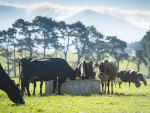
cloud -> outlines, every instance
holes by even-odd
[[[124,10],[119,8],[111,7],[101,7],[97,6],[97,7],[86,6],[82,7],[76,6],[65,6],[53,4],[46,2],[40,3],[36,3],[28,5],[13,4],[0,1],[0,6],[12,6],[18,8],[22,8],[26,9],[26,12],[25,12],[28,17],[32,17],[33,18],[38,15],[45,16],[52,16],[52,18],[58,20],[58,21],[66,19],[84,10],[88,9],[104,14],[109,15],[123,19],[124,19],[134,25],[140,28],[147,29],[148,29],[148,26],[150,26],[150,11],[132,10]]]

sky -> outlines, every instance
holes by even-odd
[[[145,30],[145,34],[150,28],[150,4],[150,0],[0,0],[0,30],[4,29],[8,29],[9,26],[13,23],[16,18],[22,18],[28,21],[32,21],[32,19],[38,15],[45,16],[49,15],[50,16],[57,21],[64,20],[73,16],[84,10],[88,9],[102,14],[111,16],[119,18],[124,20],[141,29]],[[141,39],[144,34],[140,35],[137,39],[138,42],[140,38]],[[10,12],[13,10],[12,14]],[[136,37],[132,37],[135,38],[136,41]],[[4,21],[7,20],[7,22]]]

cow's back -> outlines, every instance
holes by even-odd
[[[109,61],[110,67],[110,81],[115,79],[117,75],[117,66],[115,62],[111,61]]]
[[[34,71],[36,76],[41,79],[45,81],[48,80],[50,80],[58,76],[59,76],[59,80],[60,79],[66,78],[67,75],[73,71],[73,70],[64,59],[58,58],[51,58],[47,59],[40,59],[32,60],[31,63],[34,68],[33,71]]]
[[[120,75],[121,80],[124,82],[128,82],[130,78],[130,70],[126,70],[125,72]]]

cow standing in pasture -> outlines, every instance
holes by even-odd
[[[116,82],[120,83],[119,84],[119,87],[121,87],[120,84],[123,82],[129,82],[129,86],[130,88],[130,84],[131,82],[135,83],[136,88],[137,87],[140,87],[141,83],[138,81],[138,77],[136,72],[132,70],[118,70],[118,73]]]
[[[108,85],[108,94],[110,94],[109,88],[109,84],[111,81],[111,94],[113,94],[113,80],[116,78],[117,74],[117,68],[116,61],[107,60],[103,60],[99,65],[97,64],[95,64],[96,69],[98,66],[98,76],[101,80],[102,86],[102,90],[103,92],[104,83],[102,82],[105,82],[105,88],[104,93],[106,93],[106,82],[108,82],[107,87]]]
[[[36,88],[36,80],[33,75],[33,78],[31,78],[31,80],[29,81],[29,83],[33,83],[34,84],[33,93],[32,94],[35,95],[35,88]],[[35,58],[24,58],[19,61],[22,62],[23,59],[23,62],[29,62]],[[43,81],[40,81],[40,96],[42,94],[42,86],[43,86]],[[22,68],[19,68],[19,75],[22,75],[22,70],[21,70]],[[19,62],[19,67],[21,67]],[[21,78],[19,78],[19,83]],[[34,78],[34,81],[32,79]],[[24,91],[25,91],[25,88]],[[27,86],[29,86],[27,85]],[[21,77],[21,76],[20,76]],[[32,81],[31,81],[32,80]],[[38,80],[37,81],[38,81]]]
[[[82,80],[85,79],[91,79],[93,76],[93,65],[92,67],[93,63],[92,61],[87,61],[83,60],[78,64],[77,68],[78,68],[77,74]]]
[[[19,87],[19,84],[15,84],[13,79],[12,81],[6,72],[5,72],[0,63],[0,89],[7,93],[8,96],[12,102],[17,103],[24,104],[25,103],[23,98],[21,92],[18,87]]]
[[[41,81],[45,81],[54,80],[53,83],[53,93],[55,93],[55,90],[57,82],[58,80],[58,94],[61,94],[60,90],[61,86],[61,84],[65,82],[68,77],[72,80],[76,80],[77,74],[77,69],[75,70],[73,70],[65,60],[60,58],[39,58],[37,59],[33,59],[29,61],[28,61],[25,59],[21,59],[19,63],[20,67],[20,76],[21,82],[22,94],[25,87],[26,87],[28,94],[28,96],[30,96],[29,87],[29,83],[32,82]]]

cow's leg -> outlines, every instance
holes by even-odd
[[[21,82],[21,92],[24,97],[25,84],[22,84]]]
[[[121,83],[119,81],[119,88],[121,88]]]
[[[33,95],[35,95],[35,94],[36,82],[34,82],[34,86]]]
[[[129,83],[129,88],[130,86],[130,81]]]
[[[29,89],[29,83],[27,83],[26,86],[27,92],[29,97],[30,96],[31,96]]]
[[[102,80],[101,79],[102,87],[102,92],[103,90],[104,84]]]
[[[113,94],[113,79],[111,82],[111,94]]]
[[[62,82],[58,82],[58,94],[61,95],[60,89],[61,87]]]
[[[53,95],[55,92],[55,90],[57,82],[55,79],[53,82]]]
[[[40,88],[40,95],[42,95],[42,91],[43,81],[41,81]]]
[[[110,94],[109,87],[110,80],[109,79],[107,84],[108,88],[108,92],[106,93]]]
[[[106,80],[104,86],[105,86],[104,93],[106,93],[106,89],[107,83]]]

